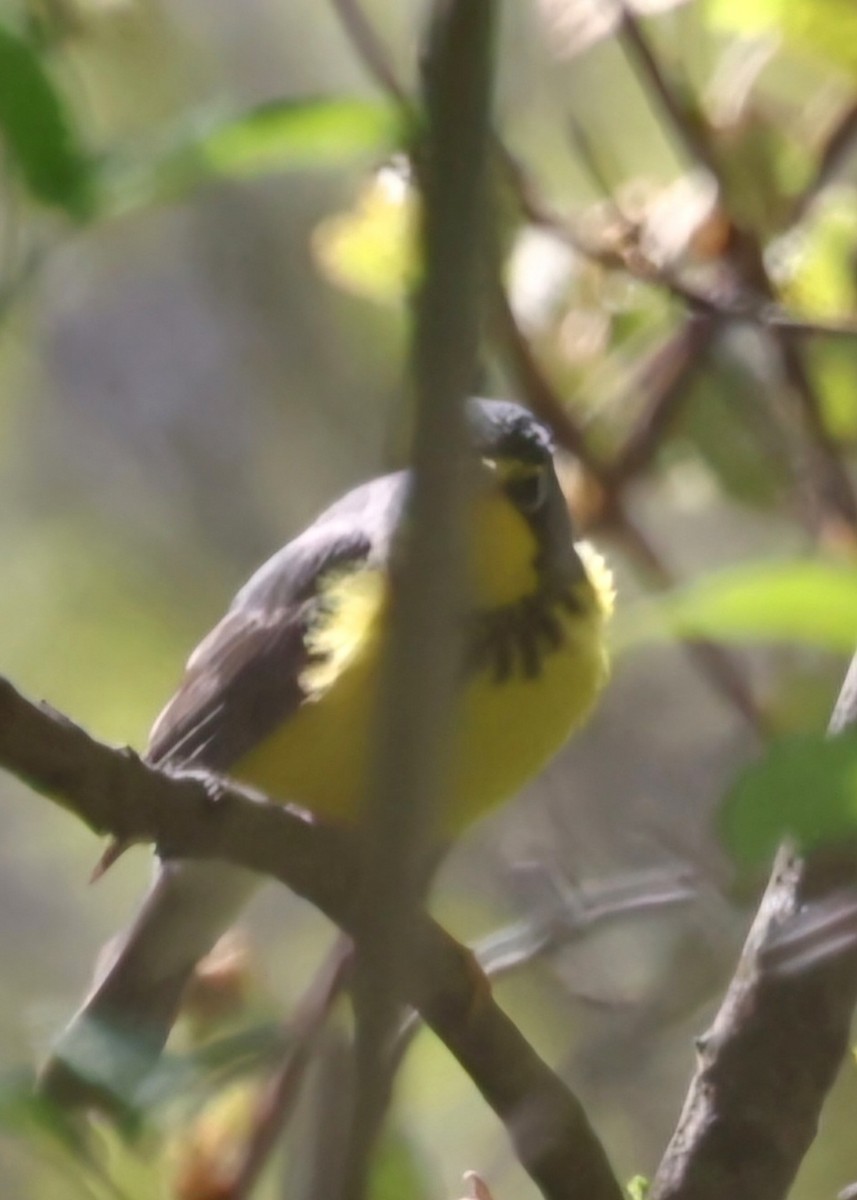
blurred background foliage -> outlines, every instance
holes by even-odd
[[[564,481],[579,522],[615,564],[620,596],[614,680],[598,716],[525,797],[472,832],[450,858],[436,889],[436,910],[458,936],[476,938],[515,920],[528,932],[607,884],[650,898],[692,870],[694,901],[573,928],[532,964],[497,983],[502,1002],[544,1055],[575,1082],[623,1177],[653,1171],[677,1115],[699,1033],[728,977],[749,913],[727,900],[730,869],[713,830],[720,797],[772,736],[822,730],[857,631],[857,506],[852,468],[857,436],[853,321],[857,320],[857,19],[849,0],[637,0],[635,21],[597,0],[538,0],[506,6],[499,67],[497,184],[507,296],[485,362],[484,390],[521,397],[560,420]],[[0,595],[0,670],[106,738],[140,747],[187,654],[252,568],[347,486],[400,462],[415,211],[395,84],[415,95],[422,5],[364,0],[391,77],[378,81],[331,4],[299,0],[0,0],[0,520],[4,565]],[[28,1095],[29,1073],[85,988],[98,948],[132,911],[150,866],[139,850],[88,891],[97,845],[75,822],[4,777],[0,855],[0,1188],[9,1196],[220,1197],[252,1129],[264,1071],[295,1035],[282,1023],[321,962],[331,931],[306,905],[269,887],[190,1003],[183,1027],[130,1145],[107,1131],[85,1152]],[[493,1117],[444,1050],[422,1035],[409,1053],[376,1196],[456,1197],[464,1169],[478,1168],[498,1197],[533,1194]],[[341,1050],[329,1034],[262,1196],[313,1194],[325,1158],[321,1113],[332,1105]],[[795,1195],[830,1196],[857,1173],[851,1129],[857,1086],[846,1069]],[[794,777],[824,780],[831,756],[811,737],[738,788],[742,797]],[[770,845],[770,805],[745,843]]]

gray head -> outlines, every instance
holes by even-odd
[[[466,418],[470,439],[475,450],[481,457],[505,460],[517,460],[537,466],[551,461],[554,448],[554,443],[549,429],[527,409],[511,401],[474,398],[467,401]]]
[[[511,401],[476,398],[468,401],[466,417],[471,444],[479,456],[494,467],[503,491],[529,523],[538,539],[540,566],[547,583],[562,587],[580,577],[583,568],[574,549],[574,533],[568,507],[558,481],[553,460],[554,442],[548,427],[525,408]]]

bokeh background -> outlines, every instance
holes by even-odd
[[[34,192],[7,145],[0,196],[0,532],[0,672],[108,740],[141,748],[190,651],[253,568],[347,486],[400,464],[406,371],[409,192],[380,135],[293,143],[205,165],[173,153],[265,101],[328,98],[381,105],[387,101],[328,3],[273,0],[3,0],[0,22],[28,41],[60,98],[69,127],[99,164],[101,197],[81,222]],[[854,312],[857,210],[847,151],[857,72],[855,17],[834,2],[640,4],[649,43],[715,146],[728,191],[719,195],[607,16],[609,6],[570,0],[506,5],[499,63],[498,130],[527,173],[532,219],[505,197],[506,281],[519,328],[594,459],[607,461],[650,421],[653,443],[622,479],[620,522],[603,478],[567,457],[562,473],[581,524],[616,568],[620,614],[637,614],[646,595],[738,565],[763,572],[770,559],[849,564],[856,544],[847,493],[857,422],[853,340],[819,334],[799,337],[817,420],[809,424],[776,348],[752,320],[721,323],[706,350],[687,349],[689,304],[664,279],[729,290],[737,274],[736,227],[755,237],[778,300],[807,322],[847,321]],[[526,1034],[578,1089],[623,1178],[652,1172],[676,1119],[701,1032],[726,984],[753,908],[729,897],[730,868],[715,836],[714,815],[725,790],[772,732],[822,729],[846,663],[841,625],[830,635],[823,588],[799,640],[780,608],[777,645],[757,636],[771,607],[747,622],[757,637],[701,661],[674,639],[641,637],[632,620],[620,626],[612,684],[596,717],[526,795],[472,831],[452,854],[436,885],[436,910],[455,933],[472,939],[543,913],[547,899],[616,884],[648,894],[692,872],[694,899],[600,923],[498,984],[498,996]],[[99,948],[132,912],[151,870],[145,850],[133,851],[94,888],[86,882],[100,847],[76,821],[5,776],[0,783],[0,1077],[13,1081],[35,1064],[82,994]],[[409,1054],[395,1115],[409,1194],[456,1197],[463,1170],[479,1169],[498,1197],[534,1195],[492,1114],[443,1049],[423,1034]],[[332,931],[307,905],[269,886],[247,914],[245,1022],[286,1015],[311,979]],[[0,1136],[0,1188],[7,1196],[74,1197],[99,1188],[81,1180],[11,1100]],[[830,1196],[857,1174],[851,1125],[857,1088],[846,1068],[795,1196]],[[414,88],[423,5],[364,2],[404,86]],[[141,1153],[108,1148],[123,1196],[173,1195],[172,1161],[156,1136]],[[260,1195],[301,1180],[301,1145],[313,1122],[306,1113]],[[500,353],[486,355],[485,391],[521,397],[521,381]],[[556,213],[605,253],[585,256],[549,227]]]

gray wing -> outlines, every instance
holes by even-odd
[[[404,475],[382,478],[350,493],[320,517],[309,529],[265,564],[239,593],[227,615],[192,654],[184,681],[152,730],[149,753],[151,761],[198,765],[224,771],[302,703],[300,676],[307,659],[305,632],[317,601],[319,579],[331,568],[385,561],[407,487]],[[249,872],[224,863],[176,861],[161,865],[143,910],[112,950],[85,1003],[59,1041],[42,1074],[41,1089],[67,1103],[104,1103],[105,1090],[124,1096],[132,1093],[165,1044],[183,991],[197,961],[208,952],[248,898],[258,879]]]
[[[332,569],[357,569],[363,564],[384,561],[406,491],[406,476],[402,473],[377,479],[349,493],[320,516],[316,522],[264,564],[238,594],[226,615],[192,653],[181,686],[157,719],[151,733],[147,758],[157,764],[169,763],[225,771],[292,714],[305,699],[300,678],[309,661],[305,635],[316,610],[319,580]]]

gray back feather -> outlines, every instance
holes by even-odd
[[[238,593],[226,615],[191,654],[181,686],[156,721],[151,734],[147,757],[150,761],[226,771],[299,708],[305,697],[300,680],[309,659],[305,635],[318,607],[318,583],[330,570],[353,570],[386,562],[407,491],[407,473],[401,472],[362,484],[336,502],[302,533],[270,558]]]

